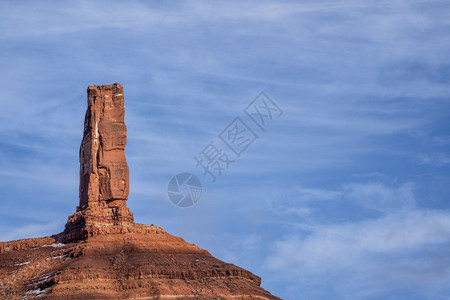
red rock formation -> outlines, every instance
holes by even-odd
[[[54,236],[0,243],[0,299],[209,299],[279,299],[260,287],[260,278],[243,269],[216,259],[205,250],[167,233],[160,227],[134,223],[132,214],[126,206],[128,194],[128,166],[125,159],[126,131],[124,119],[123,87],[118,84],[103,86],[89,86],[88,91],[88,109],[86,114],[83,139],[80,150],[80,204],[74,214],[70,216],[63,232]]]
[[[66,225],[65,233],[67,240],[76,240],[83,239],[89,231],[85,229],[94,226],[121,225],[131,225],[134,221],[133,215],[126,205],[129,191],[129,173],[125,155],[125,148],[127,140],[126,134],[123,87],[118,83],[110,85],[88,87],[88,106],[85,117],[84,132],[79,154],[80,164],[80,182],[79,191],[80,203],[75,214],[71,215]]]
[[[105,202],[108,207],[118,207],[123,206],[128,197],[129,188],[128,179],[129,181],[128,168],[125,156],[125,148],[127,140],[126,135],[126,127],[124,121],[124,104],[123,87],[118,84],[103,86],[89,86],[88,91],[88,107],[85,118],[84,129],[84,134],[80,150],[80,208],[84,209],[90,206],[97,206],[99,202]]]

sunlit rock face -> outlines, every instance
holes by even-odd
[[[134,223],[133,215],[126,205],[128,194],[128,167],[125,156],[126,130],[124,119],[124,106],[123,87],[119,84],[88,87],[88,107],[85,120],[83,138],[80,150],[80,202],[76,212],[69,217],[63,232],[52,236],[0,243],[0,299],[227,299],[241,300],[260,299],[279,299],[260,287],[261,279],[247,270],[214,258],[209,252],[168,233],[161,227]]]
[[[89,86],[88,91],[88,106],[85,118],[83,139],[80,149],[80,208],[83,209],[90,205],[96,205],[97,202],[105,201],[110,207],[116,206],[120,206],[127,200],[129,191],[129,173],[128,166],[125,155],[125,148],[127,140],[126,127],[124,120],[124,100],[123,87],[119,84],[96,86]]]

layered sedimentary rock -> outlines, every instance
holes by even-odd
[[[88,107],[85,118],[83,139],[80,149],[80,208],[84,209],[90,206],[97,206],[99,202],[104,202],[110,207],[114,207],[123,206],[128,197],[129,189],[129,173],[125,155],[125,148],[127,140],[124,118],[125,114],[124,105],[123,87],[118,84],[103,86],[88,86]]]
[[[81,242],[61,243],[61,236],[25,240],[0,244],[0,299],[244,299],[279,299],[259,287],[260,278],[243,269],[216,259],[206,251],[177,237],[172,236],[156,226],[136,225],[136,226],[98,230]]]
[[[123,87],[118,84],[103,86],[89,86],[88,91],[88,109],[86,114],[83,138],[80,150],[80,202],[76,212],[70,216],[63,232],[49,237],[30,239],[0,243],[0,299],[243,299],[279,299],[260,287],[260,278],[246,270],[216,259],[205,250],[169,234],[159,227],[134,223],[133,216],[126,205],[128,194],[128,166],[125,159],[126,129],[124,121]]]
[[[110,85],[98,86],[89,86],[87,91],[88,95],[88,106],[85,117],[83,138],[81,144],[79,153],[80,167],[79,202],[76,213],[70,216],[65,229],[67,240],[74,240],[81,239],[88,234],[89,228],[97,226],[122,225],[132,224],[134,220],[133,215],[126,205],[129,192],[129,172],[125,154],[125,148],[127,140],[126,132],[123,87],[118,83]]]

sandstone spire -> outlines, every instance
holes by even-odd
[[[85,120],[83,138],[80,150],[80,202],[76,212],[69,217],[63,232],[51,236],[0,243],[0,299],[66,299],[70,300],[91,299],[234,299],[250,300],[255,299],[280,300],[260,287],[261,279],[248,271],[215,258],[209,252],[168,233],[161,227],[135,223],[133,215],[126,205],[128,194],[128,166],[125,158],[126,130],[124,119],[124,102],[122,85],[117,84],[88,87],[88,107]]]
[[[135,222],[133,215],[126,205],[129,191],[129,172],[125,154],[125,148],[127,140],[124,119],[124,98],[122,85],[116,84],[98,86],[94,85],[88,87],[88,106],[85,117],[83,137],[79,152],[80,166],[79,204],[77,212],[70,216],[66,225],[65,236],[67,240],[78,240],[83,239],[95,230],[113,225],[131,225]]]
[[[127,139],[126,134],[126,127],[124,121],[124,104],[123,87],[116,83],[111,85],[95,86],[88,86],[88,106],[85,118],[83,138],[80,149],[80,209],[84,209],[90,206],[98,206],[98,202],[104,202],[110,207],[116,207],[123,206],[128,197],[129,189],[129,174],[128,167],[125,156],[125,148]]]

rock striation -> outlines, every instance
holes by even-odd
[[[81,144],[79,153],[80,167],[79,202],[76,213],[70,216],[65,229],[66,240],[80,240],[89,232],[90,227],[106,226],[110,225],[121,226],[132,225],[134,221],[133,215],[126,205],[129,192],[129,171],[125,155],[125,148],[127,140],[126,127],[124,120],[125,115],[124,104],[124,95],[122,85],[116,83],[111,85],[95,86],[89,86],[87,90],[88,96],[88,106],[85,117],[83,138]]]
[[[80,177],[79,204],[74,214],[69,217],[64,231],[53,236],[0,243],[0,299],[243,299],[279,299],[260,287],[261,279],[247,270],[214,258],[210,253],[164,231],[162,227],[134,223],[133,215],[126,205],[129,189],[128,167],[125,156],[126,128],[124,121],[124,107],[123,86],[117,84],[88,87],[88,107],[85,118],[83,138],[80,149]]]
[[[125,148],[127,140],[124,118],[125,114],[124,105],[123,87],[118,84],[104,86],[88,86],[88,107],[85,118],[84,127],[84,132],[80,150],[80,208],[84,209],[90,206],[98,206],[98,203],[103,202],[109,207],[123,207],[128,198],[129,188],[129,173],[125,155]]]

